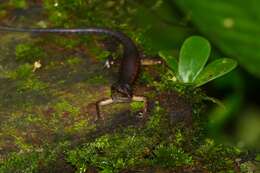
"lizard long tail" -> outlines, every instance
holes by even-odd
[[[84,28],[69,29],[53,28],[39,29],[41,28],[17,28],[0,26],[0,32],[18,32],[39,33],[58,33],[63,34],[61,33],[82,34],[103,34],[111,36],[118,40],[123,45],[124,49],[124,53],[119,72],[119,83],[126,83],[130,85],[132,85],[136,78],[139,70],[140,63],[140,59],[137,48],[133,41],[127,36],[123,33],[119,31],[116,31],[105,28],[98,28],[94,27]]]

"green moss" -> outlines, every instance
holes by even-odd
[[[156,106],[153,111],[153,116],[149,117],[149,121],[146,124],[146,128],[149,129],[158,130],[160,128],[160,124],[161,125],[163,120],[164,120],[162,116],[164,113],[162,108],[160,107],[158,102],[157,101]]]
[[[79,57],[70,57],[66,59],[66,63],[72,67],[73,67],[82,63],[82,59]]]
[[[34,45],[29,43],[24,43],[26,44],[20,44],[16,46],[15,55],[17,60],[23,62],[27,62],[32,63],[45,57],[46,57],[46,55],[42,49]]]
[[[260,154],[258,153],[255,158],[256,161],[260,162]]]
[[[256,165],[252,162],[247,162],[243,163],[240,165],[241,173],[255,173],[257,170]]]
[[[48,1],[44,1],[44,7],[48,10],[49,14],[49,19],[56,25],[60,24],[74,26],[80,23],[81,23],[98,26],[106,26],[111,25],[116,26],[115,21],[116,23],[116,19],[120,19],[120,21],[124,21],[127,19],[121,19],[121,17],[125,16],[128,11],[121,10],[120,6],[121,7],[123,7],[127,3],[117,0],[117,3],[112,3],[111,5],[111,1],[106,2],[100,1],[102,0],[88,2],[80,0],[70,1],[64,1],[46,0]],[[68,17],[78,18],[82,20],[80,20],[72,22],[73,21],[68,20]],[[117,14],[116,16],[114,15],[113,14]],[[111,12],[113,12],[113,13],[112,15]]]
[[[131,107],[131,111],[136,112],[142,110],[144,106],[144,103],[142,102],[131,102],[130,107]]]
[[[0,172],[9,172],[18,173],[19,171],[19,170],[25,173],[35,173],[38,168],[38,153],[31,153],[26,155],[15,153],[11,154],[10,154],[7,159],[1,162],[0,167]]]
[[[108,80],[101,75],[97,75],[87,80],[88,83],[92,85],[95,85],[108,84]]]
[[[235,158],[237,158],[239,155],[241,151],[238,148],[234,147],[225,146],[220,144],[216,144],[213,139],[205,139],[204,143],[196,150],[196,153],[197,157],[201,158],[202,161],[204,166],[208,168],[207,169],[213,172],[229,171],[233,171],[234,170]]]
[[[118,172],[127,169],[132,169],[140,167],[157,167],[166,168],[170,170],[176,170],[183,167],[198,167],[202,164],[205,169],[213,172],[220,171],[229,172],[234,169],[234,161],[240,152],[236,148],[215,144],[213,140],[207,140],[202,144],[198,146],[197,142],[193,143],[188,142],[190,137],[189,133],[188,133],[177,124],[173,127],[168,122],[163,109],[157,104],[154,109],[148,121],[144,127],[138,128],[129,127],[121,132],[117,132],[113,134],[106,134],[96,139],[95,141],[87,143],[82,146],[68,152],[67,160],[77,168],[77,172],[84,172],[90,167],[96,167],[102,172]]]
[[[158,145],[153,152],[154,152],[154,155],[152,160],[150,161],[152,166],[154,166],[158,165],[159,167],[172,168],[184,166],[191,166],[193,162],[192,156],[191,156],[183,150],[183,149],[172,144],[165,145],[161,144],[162,145]]]
[[[48,13],[49,20],[53,26],[59,27],[72,28],[87,26],[105,27],[122,31],[128,35],[138,44],[142,45],[142,47],[145,47],[144,52],[151,52],[156,53],[151,46],[150,41],[145,34],[147,29],[143,27],[138,28],[135,19],[137,11],[138,10],[142,11],[142,6],[140,9],[135,2],[131,2],[118,0],[105,2],[101,0],[93,1],[88,1],[90,2],[80,0],[70,1],[69,0],[65,1],[47,0],[43,2],[45,8]],[[81,43],[88,43],[88,50],[92,52],[97,52],[97,56],[100,60],[106,58],[106,55],[111,54],[108,52],[103,50],[98,52],[94,49],[99,49],[89,45],[99,45],[94,41],[97,40],[92,38],[90,42],[86,37],[82,36],[78,39],[73,40],[81,40]],[[150,5],[154,5],[154,0],[148,4]]]
[[[82,172],[79,170],[84,170],[90,166],[94,166],[99,168],[100,170],[104,172],[109,170],[111,172],[117,172],[125,168],[134,166],[140,164],[142,156],[145,152],[144,148],[149,140],[146,138],[139,136],[132,136],[116,134],[112,136],[106,135],[101,137],[94,142],[86,145],[82,148],[77,149],[69,152],[68,160],[74,165],[78,168],[78,172]]]
[[[24,152],[17,153],[13,153],[9,154],[9,156],[4,159],[3,158],[0,162],[0,172],[3,173],[32,173],[41,172],[39,171],[43,168],[49,167],[52,168],[55,164],[55,162],[58,158],[61,153],[66,149],[67,149],[70,144],[67,142],[62,142],[55,146],[56,147],[50,146],[45,146],[45,148],[28,152],[22,153]],[[52,169],[48,170],[51,171]]]
[[[21,152],[29,152],[33,150],[33,146],[30,144],[26,143],[26,141],[23,137],[17,136],[13,136],[15,139],[14,144],[15,142],[16,147],[17,147],[19,148]]]
[[[65,127],[64,131],[69,134],[78,134],[84,132],[86,132],[84,133],[91,131],[91,130],[95,130],[96,126],[97,125],[92,124],[86,119],[81,119],[83,120],[79,120],[73,123],[71,123],[73,124],[67,127]]]
[[[1,9],[1,6],[0,8],[0,18],[4,18],[7,14],[7,11],[5,9]]]
[[[27,63],[19,66],[16,70],[9,72],[8,72],[7,76],[16,82],[16,85],[17,91],[21,92],[30,90],[33,91],[40,91],[45,89],[48,85],[45,83],[39,80],[35,75],[33,71],[33,66]]]
[[[95,54],[97,59],[101,61],[107,60],[107,59],[109,56],[110,54],[111,56],[111,52],[102,50],[99,48],[92,48],[92,52]]]
[[[80,46],[81,43],[82,45],[82,40],[80,39],[81,37],[80,38],[76,37],[72,37],[60,36],[50,35],[52,36],[47,37],[53,41],[53,44],[58,45],[64,48],[68,49],[72,49],[78,47],[76,46]]]
[[[25,64],[23,64],[18,67],[15,71],[9,73],[9,75],[8,75],[11,79],[18,80],[28,79],[33,76],[33,66],[27,63]]]
[[[28,79],[20,81],[17,82],[17,91],[21,92],[26,91],[42,91],[48,87],[49,86],[45,83],[36,78],[31,78],[33,79]]]
[[[109,135],[105,135],[98,138],[93,142],[85,144],[83,147],[79,147],[74,150],[68,152],[68,161],[77,167],[78,172],[84,172],[88,167],[93,166],[98,168],[102,172],[118,172],[124,169],[131,169],[137,167],[149,166],[170,167],[189,165],[192,163],[192,158],[187,154],[180,148],[178,148],[173,144],[162,144],[166,141],[162,139],[166,136],[160,134],[165,133],[160,131],[160,126],[166,121],[162,121],[162,116],[159,116],[160,108],[156,108],[154,112],[145,129],[139,128],[130,128],[125,129],[123,133],[117,133]]]
[[[151,75],[146,71],[142,71],[142,74],[141,72],[140,76],[138,80],[143,83],[147,84],[151,84],[154,80],[154,77]]]
[[[73,116],[75,117],[79,115],[80,111],[81,110],[77,107],[72,105],[68,102],[64,100],[60,102],[55,105],[54,108],[57,112],[57,114],[68,113]]]
[[[17,8],[25,9],[28,8],[28,4],[27,0],[10,0],[9,3],[10,6]]]

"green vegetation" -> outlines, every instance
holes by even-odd
[[[27,63],[22,65],[21,65],[14,71],[8,72],[6,76],[11,79],[17,82],[17,83],[16,87],[18,92],[28,91],[40,91],[46,88],[47,86],[48,85],[41,81],[40,81],[34,73],[33,70],[33,65]]]
[[[97,76],[91,78],[87,80],[87,82],[93,85],[107,84],[108,83],[106,79],[101,75],[97,75]]]
[[[209,57],[210,53],[210,43],[205,39],[198,36],[194,36],[187,39],[183,44],[180,51],[179,63],[177,65],[176,59],[174,58],[166,52],[160,52],[160,54],[175,75],[176,80],[173,82],[177,82],[190,85],[194,87],[199,87],[204,84],[215,79],[224,75],[229,72],[235,68],[237,64],[234,60],[227,58],[218,59],[213,62],[211,62],[208,66],[204,67]]]
[[[130,107],[131,105],[131,111],[135,112],[140,110],[144,107],[144,103],[142,102],[131,102]]]
[[[10,0],[9,3],[9,5],[19,9],[24,9],[28,8],[28,4],[27,0]]]
[[[27,79],[33,76],[33,66],[29,64],[24,64],[20,66],[15,70],[16,71],[10,73],[9,76],[11,78],[15,80],[18,79]]]
[[[75,66],[80,64],[81,62],[82,64],[82,60],[78,57],[68,57],[68,60],[67,58],[66,63],[70,65],[72,68],[75,67]]]
[[[80,113],[79,108],[73,106],[69,103],[67,101],[63,101],[58,103],[54,106],[54,108],[57,112],[57,114],[58,116],[65,112],[69,113],[70,114],[75,117],[76,116]]]
[[[206,35],[209,39],[213,40],[217,47],[226,54],[231,57],[237,58],[241,65],[252,74],[259,77],[260,73],[258,66],[260,62],[259,53],[259,45],[260,47],[259,37],[254,37],[258,32],[259,22],[254,22],[254,18],[259,18],[260,12],[256,8],[259,4],[259,2],[251,1],[247,3],[241,0],[239,1],[231,1],[219,0],[211,4],[211,0],[203,0],[198,3],[192,0],[185,1],[177,0],[176,3],[180,8],[182,10],[186,13],[193,14],[189,16],[192,21],[202,33]]]
[[[154,166],[156,165],[162,167],[169,168],[185,166],[191,166],[193,161],[192,156],[191,156],[183,151],[183,149],[172,144],[167,144],[169,145],[160,145],[155,148],[154,153],[153,159],[151,160],[152,164],[150,164]]]
[[[9,154],[4,163],[2,162],[0,165],[0,172],[6,172],[21,173],[19,172],[26,173],[34,173],[44,171],[53,171],[50,169],[51,170],[45,169],[48,167],[55,166],[55,161],[60,157],[60,153],[69,146],[69,143],[64,142],[59,144],[55,147],[51,147],[47,146],[43,149],[41,149],[24,153],[13,153]]]
[[[46,55],[43,50],[40,48],[31,44],[27,43],[25,44],[17,44],[15,52],[17,61],[25,62],[30,63],[32,63],[38,60],[40,60],[47,56]]]
[[[193,166],[198,168],[201,163],[210,171],[215,172],[226,170],[233,170],[234,158],[236,158],[240,152],[240,151],[234,148],[216,144],[211,140],[206,140],[198,149],[194,142],[190,147],[188,143],[190,135],[189,132],[181,132],[183,129],[177,126],[173,127],[168,121],[165,112],[157,105],[145,127],[136,129],[132,127],[127,128],[122,131],[111,134],[104,135],[98,138],[93,142],[87,143],[82,146],[68,152],[68,161],[77,167],[77,172],[82,173],[86,171],[90,167],[96,167],[102,172],[118,172],[121,170],[132,169],[136,169],[149,166],[154,167],[169,168],[167,169],[175,170],[180,167],[189,167]],[[220,160],[216,158],[223,158]]]

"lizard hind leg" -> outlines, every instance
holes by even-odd
[[[154,59],[142,59],[141,61],[141,65],[146,66],[154,65],[163,64],[162,60]]]
[[[162,58],[158,57],[146,57],[144,54],[141,58],[141,65],[144,66],[158,65],[162,65],[163,63],[163,62]]]
[[[109,105],[114,103],[114,100],[111,98],[107,99],[103,99],[96,102],[96,109],[97,117],[97,121],[101,120],[102,121],[104,120],[104,116],[102,115],[101,108],[103,106]]]

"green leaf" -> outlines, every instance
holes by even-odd
[[[209,117],[209,121],[207,125],[208,125],[209,133],[214,136],[218,136],[222,128],[223,131],[224,126],[232,116],[237,115],[237,112],[238,108],[242,106],[243,96],[239,94],[235,93],[233,93],[229,95],[223,100],[221,101],[225,107],[225,108],[218,106],[213,109],[208,113]]]
[[[259,162],[260,160],[260,154],[259,152],[256,156],[255,160]]]
[[[185,40],[183,44],[180,52],[179,65],[178,71],[180,79],[185,83],[192,83],[203,69],[207,61],[210,54],[211,46],[210,48],[210,43],[205,39],[199,36],[192,36]]]
[[[203,85],[208,82],[226,74],[231,71],[237,66],[237,62],[235,60],[227,58],[222,58],[214,61],[207,66],[206,67],[198,76],[194,82],[196,87],[201,87],[199,86]]]
[[[183,11],[187,14],[189,18],[199,31],[204,34],[214,43],[214,45],[229,57],[236,58],[241,66],[245,68],[249,72],[254,75],[260,78],[260,70],[259,66],[260,62],[260,11],[259,9],[260,5],[260,1],[256,0],[251,0],[247,1],[243,0],[219,0],[215,1],[209,0],[175,0],[176,3],[180,8]]]
[[[169,67],[173,72],[177,72],[178,67],[177,60],[176,58],[171,55],[171,52],[167,51],[160,51],[159,54],[160,57],[162,57],[162,59],[166,62]]]

